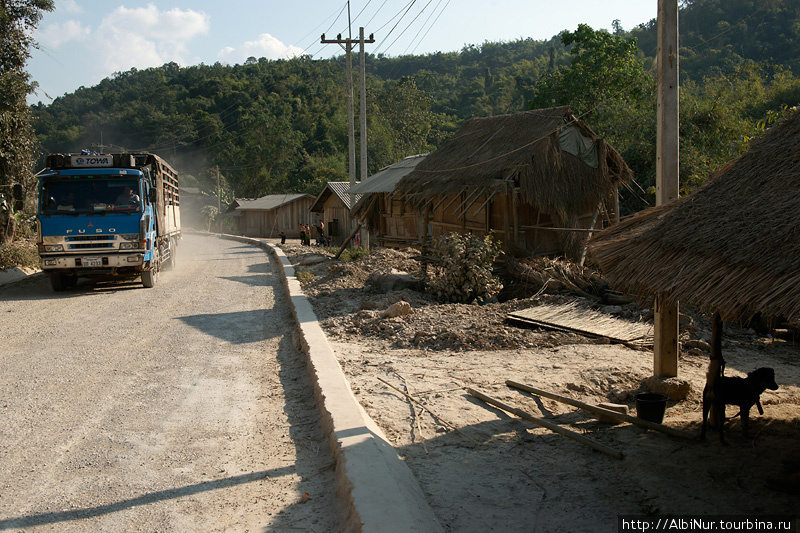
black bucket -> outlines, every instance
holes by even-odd
[[[637,394],[635,400],[637,415],[638,418],[655,423],[662,423],[668,398],[666,394],[646,392]]]

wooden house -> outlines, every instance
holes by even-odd
[[[353,186],[350,191],[362,195],[353,210],[354,214],[366,212],[370,205],[374,201],[373,211],[375,215],[370,226],[370,240],[379,246],[390,247],[394,245],[406,246],[410,244],[420,244],[419,236],[422,231],[421,224],[422,220],[417,210],[394,195],[395,188],[398,182],[415,168],[419,162],[423,160],[427,154],[406,157],[402,160],[384,168],[366,180]]]
[[[349,182],[328,182],[324,188],[314,200],[309,209],[313,216],[312,226],[318,225],[320,221],[324,222],[326,235],[330,240],[332,245],[341,245],[351,232],[351,217],[350,212],[352,195],[348,191],[350,187]],[[355,195],[355,202],[359,199],[361,195]],[[316,237],[316,233],[312,233],[312,238]]]
[[[556,107],[507,115],[470,119],[438,149],[420,160],[410,172],[398,181],[393,192],[387,195],[384,202],[363,202],[355,214],[367,221],[371,228],[380,228],[390,201],[392,210],[415,211],[419,230],[414,235],[410,225],[387,226],[384,239],[399,245],[419,245],[429,238],[453,232],[470,232],[481,236],[491,232],[508,248],[518,248],[529,254],[557,254],[577,258],[582,254],[582,244],[591,232],[616,219],[618,210],[616,199],[619,186],[632,178],[632,172],[619,154],[573,114],[569,107]]]
[[[300,224],[312,224],[310,209],[315,197],[309,194],[277,194],[265,196],[257,199],[237,199],[228,206],[225,216],[234,218],[234,232],[242,236],[269,238],[277,238],[283,230],[289,238],[299,238]]]

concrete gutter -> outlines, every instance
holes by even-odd
[[[349,531],[376,533],[438,533],[443,531],[414,475],[389,442],[384,434],[358,402],[328,342],[308,299],[303,293],[292,264],[280,248],[263,240],[229,235],[220,235],[221,237],[257,245],[272,253],[282,268],[283,280],[291,301],[300,343],[306,356],[324,426],[329,435],[332,451],[336,461],[337,493],[347,507],[346,526]]]

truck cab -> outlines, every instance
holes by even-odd
[[[155,287],[159,271],[165,266],[174,266],[177,246],[181,236],[177,173],[155,154],[49,154],[46,159],[46,168],[39,175],[39,203],[37,213],[38,246],[42,270],[47,273],[54,291],[61,291],[75,284],[79,277],[100,277],[123,278],[140,276],[144,287]]]

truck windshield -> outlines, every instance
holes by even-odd
[[[138,181],[128,178],[109,176],[100,177],[64,177],[44,178],[40,198],[40,214],[58,214],[112,212],[140,212],[142,207]]]

